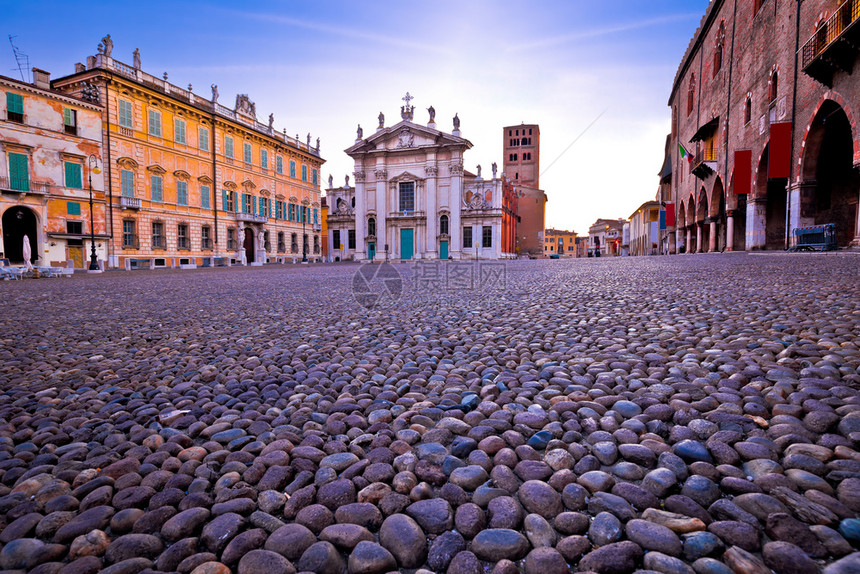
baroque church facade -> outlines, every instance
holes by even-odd
[[[329,209],[327,219],[329,250],[331,259],[369,261],[501,259],[515,257],[516,196],[510,183],[493,165],[491,178],[483,179],[480,165],[475,174],[464,169],[464,155],[473,145],[460,134],[460,119],[455,115],[451,134],[437,129],[434,107],[428,108],[429,120],[425,126],[415,122],[411,96],[407,93],[405,106],[401,106],[401,121],[392,126],[385,126],[384,115],[380,112],[376,132],[365,138],[360,124],[354,145],[344,151],[354,160],[354,187],[350,187],[348,175],[344,186],[335,188],[330,177],[327,198]]]

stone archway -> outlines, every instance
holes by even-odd
[[[711,196],[709,204],[709,218],[710,236],[709,251],[724,251],[727,246],[727,226],[726,199],[722,179],[717,177],[711,192]]]
[[[5,211],[2,217],[4,252],[3,256],[13,264],[23,264],[23,239],[25,235],[28,237],[31,250],[31,263],[35,263],[39,259],[38,238],[38,228],[36,215],[30,208],[23,206],[13,206]]]
[[[787,202],[786,197],[787,178],[768,179],[769,143],[761,155],[755,175],[755,181],[752,200],[748,205],[747,245],[749,249],[768,249],[781,250],[785,248],[785,230]]]
[[[799,213],[794,220],[795,226],[813,225],[835,223],[837,246],[846,247],[860,235],[858,227],[858,200],[860,196],[860,175],[853,166],[854,144],[851,123],[843,107],[833,100],[826,100],[819,108],[809,128],[801,164],[801,181],[798,192]]]
[[[678,208],[676,222],[676,231],[675,235],[676,239],[676,253],[685,253],[688,247],[686,243],[686,206],[683,200],[679,203]]]
[[[741,194],[739,195],[735,193],[735,181],[733,173],[730,183],[730,195],[734,201],[734,207],[731,209],[727,209],[727,221],[732,220],[731,230],[727,229],[727,250],[732,251],[742,251],[746,249],[745,237],[747,217],[747,194]]]
[[[711,228],[706,223],[708,216],[708,204],[706,191],[704,186],[702,186],[697,197],[695,218],[697,237],[697,253],[703,253],[709,251]]]
[[[693,195],[688,198],[686,220],[687,228],[687,252],[691,254],[696,253],[698,249],[696,228],[695,205],[695,199]]]

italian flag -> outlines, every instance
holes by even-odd
[[[692,162],[694,157],[691,153],[686,150],[683,145],[679,143],[679,151],[682,158],[687,158],[688,161]]]

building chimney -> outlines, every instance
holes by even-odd
[[[86,71],[86,66],[82,63],[76,63],[75,66],[75,73],[78,73]]]
[[[34,85],[39,88],[46,89],[50,89],[50,73],[40,69],[36,68],[32,68],[33,80]]]

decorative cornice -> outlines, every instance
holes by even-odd
[[[235,182],[231,181],[227,181],[223,182],[222,186],[230,190],[236,190],[237,186]]]
[[[118,165],[122,168],[132,170],[138,169],[139,165],[135,160],[129,157],[121,157],[116,160]]]
[[[149,166],[148,167],[147,165],[146,170],[159,175],[163,175],[163,174],[167,173],[166,170],[159,165],[158,164],[154,164]]]
[[[205,185],[210,185],[212,184],[212,180],[209,176],[205,175],[204,175],[197,178],[199,182]]]
[[[260,189],[259,194],[262,196],[266,197],[270,197],[271,196],[271,192],[267,189]]]
[[[188,181],[191,179],[191,175],[183,170],[177,170],[173,172],[173,174],[176,178],[184,181]]]
[[[252,190],[256,188],[256,185],[250,180],[246,180],[242,182],[242,187],[246,189],[247,190]]]

